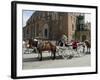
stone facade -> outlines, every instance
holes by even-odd
[[[76,32],[77,38],[75,38],[79,41],[83,41],[82,42],[86,40],[92,41],[91,40],[91,38],[90,31],[86,30],[88,31],[78,31]]]
[[[90,41],[91,43],[91,23],[90,22],[88,23],[89,22],[85,23],[84,15],[80,15],[82,16],[78,16],[77,19],[76,23],[77,27],[75,34],[76,40],[82,41],[82,42],[86,40]]]
[[[23,27],[23,40],[30,39],[28,38],[33,38],[33,39],[38,37],[39,38],[53,40],[57,40],[61,39],[62,35],[64,34],[68,37],[68,41],[75,40],[73,39],[77,39],[82,40],[79,37],[84,35],[78,35],[80,31],[79,29],[78,31],[77,24],[77,17],[79,14],[76,15],[76,13],[72,13],[68,12],[69,13],[65,12],[67,13],[61,12],[53,12],[41,11],[37,11],[35,12],[34,12],[30,18],[29,18],[25,27]],[[91,34],[88,32],[86,32],[81,33],[86,35],[86,33]],[[88,36],[90,36],[89,34]]]

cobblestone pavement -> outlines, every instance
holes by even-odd
[[[89,54],[82,53],[81,49],[82,49],[81,47],[80,50],[77,51],[77,52],[74,50],[66,48],[59,48],[57,53],[56,54],[56,59],[54,60],[51,59],[51,53],[47,52],[47,51],[42,53],[44,54],[41,56],[43,56],[43,60],[41,61],[39,61],[38,57],[38,53],[34,53],[24,54],[23,52],[23,67],[22,65],[23,69],[32,69],[47,68],[52,68],[67,67],[78,67],[91,66],[91,55]]]

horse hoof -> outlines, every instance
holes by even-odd
[[[42,59],[39,59],[39,61],[42,61]]]
[[[55,58],[52,58],[52,60],[55,60]]]

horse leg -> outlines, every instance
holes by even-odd
[[[88,48],[88,54],[90,54],[90,48]]]
[[[54,60],[56,57],[56,52],[54,52]]]
[[[52,53],[53,55],[53,59],[52,57],[53,61],[56,57],[56,52],[54,51]]]
[[[39,60],[42,61],[42,53],[43,52],[39,51],[39,55],[37,56],[39,56]]]
[[[87,49],[87,55],[89,51],[89,50],[88,46]]]
[[[88,47],[86,47],[86,55],[88,52]]]
[[[87,54],[89,54],[89,48],[87,46]]]
[[[52,58],[53,57],[53,53],[51,52],[50,51],[51,57]]]
[[[29,47],[28,49],[28,55],[30,52]]]
[[[42,51],[40,54],[40,61],[42,61]]]
[[[90,53],[90,47],[89,49],[89,55]]]
[[[83,53],[85,53],[85,47],[83,47]]]
[[[88,46],[87,48],[87,54],[91,53],[90,52],[90,48]]]

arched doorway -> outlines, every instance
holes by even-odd
[[[86,35],[82,35],[82,42],[86,40]]]
[[[43,38],[44,38],[48,39],[49,37],[49,29],[48,24],[44,24],[43,29]]]
[[[44,29],[44,34],[47,39],[48,36],[48,30],[46,29]]]

